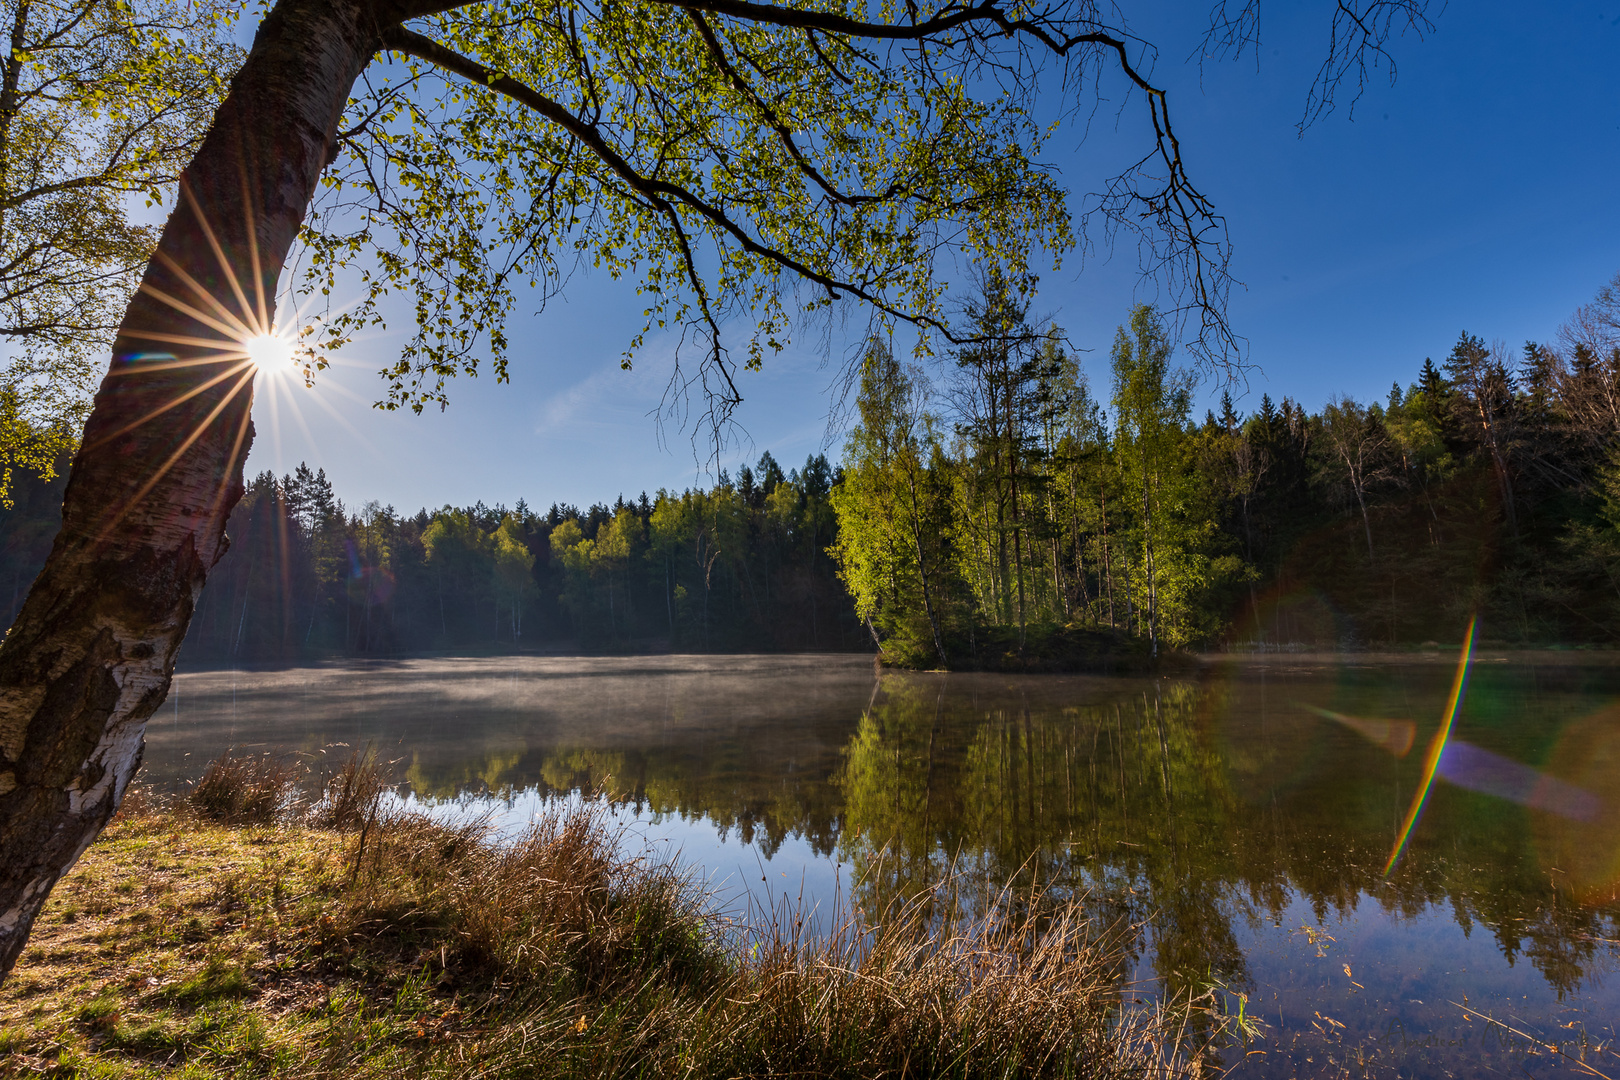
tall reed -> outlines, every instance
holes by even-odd
[[[321,784],[319,797],[307,814],[309,822],[317,827],[344,830],[360,828],[377,813],[383,794],[387,789],[386,764],[381,762],[375,748],[369,746],[363,750],[354,747],[348,757],[326,776]]]

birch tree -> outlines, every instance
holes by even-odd
[[[1384,426],[1377,414],[1348,397],[1335,397],[1324,406],[1321,421],[1323,445],[1337,479],[1341,481],[1357,507],[1364,526],[1369,562],[1375,558],[1368,502],[1369,489],[1382,475],[1385,466],[1384,451],[1388,441]]]

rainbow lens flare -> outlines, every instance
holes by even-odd
[[[1397,864],[1421,815],[1447,745],[1451,730],[1465,691],[1472,655],[1472,647],[1477,618],[1470,620],[1465,636],[1454,681],[1441,724],[1430,744],[1425,757],[1422,778],[1384,869],[1384,875],[1388,876]]]
[[[1458,787],[1512,801],[1533,809],[1580,822],[1596,821],[1604,803],[1590,791],[1528,766],[1459,740],[1450,740],[1439,759],[1438,775]]]

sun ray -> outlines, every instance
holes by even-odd
[[[292,628],[291,619],[291,606],[286,599],[293,595],[292,584],[290,541],[288,530],[288,515],[285,499],[286,491],[277,484],[279,509],[274,516],[282,584],[281,600],[283,641],[284,643]]]
[[[218,356],[182,360],[172,357],[162,360],[149,359],[144,356],[130,358],[139,362],[139,367],[127,367],[108,373],[115,376],[138,375],[167,370],[181,370],[204,366],[214,366],[234,360],[247,359],[244,350],[237,349],[224,352]]]
[[[159,250],[156,254],[187,287],[193,295],[210,305],[219,317],[233,323],[236,329],[222,331],[229,337],[240,339],[250,336],[259,329],[247,321],[253,318],[251,311],[243,312],[241,316],[230,311],[214,294],[213,290],[205,288],[174,258]],[[226,267],[226,276],[230,283],[232,291],[245,303],[245,299],[233,271]]]
[[[1469,672],[1476,619],[1470,620],[1462,648],[1454,681],[1440,727],[1431,741],[1425,757],[1422,777],[1384,869],[1385,877],[1390,874],[1399,860],[1422,813],[1464,693]]]
[[[352,389],[335,382],[329,382],[322,385],[327,389],[340,396],[344,397],[350,401],[368,408],[372,405],[372,401]],[[359,369],[359,364],[348,365]]]
[[[231,389],[216,405],[133,496],[127,500],[117,509],[99,535],[99,539],[106,540],[124,516],[156,486],[179,459],[203,434],[214,420],[226,407],[243,387],[250,384],[253,374],[250,367]]]
[[[127,424],[87,445],[85,449],[93,449],[103,445],[150,421],[219,383],[234,374],[245,369],[250,378],[253,370],[252,360],[243,359],[239,363],[208,380],[191,388],[184,393]]]
[[[287,387],[287,400],[288,406],[306,441],[309,445],[313,446],[316,440],[299,403],[296,394],[291,387]]]
[[[284,453],[281,429],[280,394],[280,380],[270,379],[265,381],[265,394],[263,399],[270,415],[270,435],[273,441],[273,454],[277,462],[282,461]]]
[[[268,308],[263,283],[263,275],[260,271],[260,261],[256,230],[251,225],[258,218],[252,211],[254,204],[253,196],[246,171],[245,165],[241,174],[243,206],[249,208],[248,220],[250,224],[247,230],[250,264],[254,269],[253,281],[256,300],[256,314],[262,333],[271,333],[271,318]]]
[[[140,290],[176,310],[218,331],[225,342],[241,340],[251,335],[251,330],[245,327],[234,327],[207,314],[195,307],[171,296],[163,290],[144,282],[140,285]],[[210,297],[210,303],[220,306]],[[156,257],[165,258],[160,251]]]
[[[226,461],[214,499],[209,510],[209,519],[212,520],[219,511],[229,489],[229,480],[234,470],[251,421],[251,408],[243,410],[236,437]]]
[[[138,339],[169,344],[189,345],[204,348],[240,351],[241,347],[238,339],[229,339],[209,338],[158,331],[147,331],[135,330],[126,332],[126,336]]]
[[[239,304],[243,317],[248,320],[255,320],[255,312],[244,291],[232,265],[228,259],[198,200],[192,197],[188,184],[185,188],[185,197],[232,292]],[[246,324],[245,338],[264,331],[263,320],[256,320],[258,325]],[[245,203],[246,220],[249,224],[248,235],[252,235],[251,223],[253,219],[250,201]],[[257,272],[257,258],[251,264]]]
[[[372,362],[354,359],[348,354],[324,354],[317,357],[312,346],[302,346],[301,351],[295,358],[299,365],[310,372],[313,380],[317,364],[323,369],[348,370],[376,372]],[[371,330],[356,334],[345,339],[345,346],[359,347],[373,341],[386,341],[390,335],[384,330]],[[298,336],[306,337],[314,330],[312,325]]]
[[[381,460],[385,460],[379,449],[330,403],[319,397],[314,397],[313,400],[316,405],[324,410],[351,435],[363,447],[370,453]]]

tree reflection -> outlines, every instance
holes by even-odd
[[[976,878],[982,896],[1003,882],[1083,891],[1102,919],[1142,928],[1136,949],[1151,949],[1154,973],[1171,994],[1247,985],[1248,976],[1234,924],[1281,923],[1292,900],[1306,901],[1319,928],[1369,902],[1407,919],[1444,904],[1464,931],[1485,927],[1509,963],[1527,958],[1561,997],[1577,988],[1598,953],[1612,945],[1616,920],[1613,855],[1612,809],[1592,824],[1558,819],[1493,797],[1452,788],[1435,801],[1408,864],[1387,880],[1381,868],[1420,762],[1394,758],[1386,747],[1312,718],[1326,704],[1378,709],[1392,690],[1372,679],[1302,680],[1283,684],[1280,708],[1249,680],[1140,684],[1132,693],[1093,703],[1032,702],[1029,682],[955,692],[939,677],[886,674],[883,689],[846,746],[838,778],[846,819],[838,853],[851,864],[884,868],[858,878],[859,901],[874,909],[892,895],[929,888],[947,871]],[[1590,790],[1620,790],[1590,777],[1600,753],[1577,756]],[[1552,871],[1537,852],[1555,851],[1570,870]],[[1613,728],[1587,724],[1582,745]],[[1489,707],[1476,735],[1491,737]],[[1572,834],[1588,838],[1584,848],[1572,851]],[[1560,736],[1556,717],[1543,741]]]
[[[1242,946],[1246,928],[1282,924],[1301,903],[1321,930],[1368,903],[1399,919],[1445,909],[1466,932],[1484,929],[1510,964],[1527,959],[1561,997],[1579,988],[1597,959],[1612,954],[1620,903],[1620,810],[1607,802],[1593,820],[1565,820],[1498,797],[1441,783],[1394,874],[1383,867],[1419,778],[1422,754],[1398,752],[1427,744],[1437,726],[1448,673],[1343,668],[1277,677],[1211,672],[1199,681],[1064,679],[884,673],[864,708],[844,700],[790,727],[736,718],[717,725],[672,709],[657,738],[623,736],[604,724],[600,735],[546,743],[517,726],[487,738],[474,755],[413,762],[409,779],[418,793],[604,790],[640,812],[705,820],[770,857],[791,835],[850,866],[851,901],[869,912],[950,882],[953,900],[979,914],[1022,897],[1084,895],[1098,928],[1123,940],[1122,980],[1151,956],[1151,973],[1170,994],[1197,996],[1217,986],[1237,992],[1251,984]],[[1608,797],[1620,787],[1620,725],[1610,713],[1585,718],[1602,687],[1565,686],[1500,670],[1478,674],[1460,725],[1470,743]],[[1371,738],[1397,720],[1414,726],[1415,740]]]
[[[1010,881],[1022,890],[1084,895],[1102,932],[1128,930],[1127,953],[1132,960],[1151,945],[1156,973],[1169,993],[1195,995],[1214,983],[1237,987],[1248,980],[1225,900],[1237,878],[1234,867],[1212,859],[1195,834],[1232,818],[1215,751],[1196,733],[1197,687],[1181,683],[1098,705],[1044,707],[1019,694],[947,698],[943,681],[912,676],[886,677],[883,697],[862,718],[837,781],[843,793],[846,825],[839,847],[840,857],[857,866],[882,866],[856,878],[857,903],[876,911],[895,896],[935,887],[949,873],[964,896],[984,902]]]

